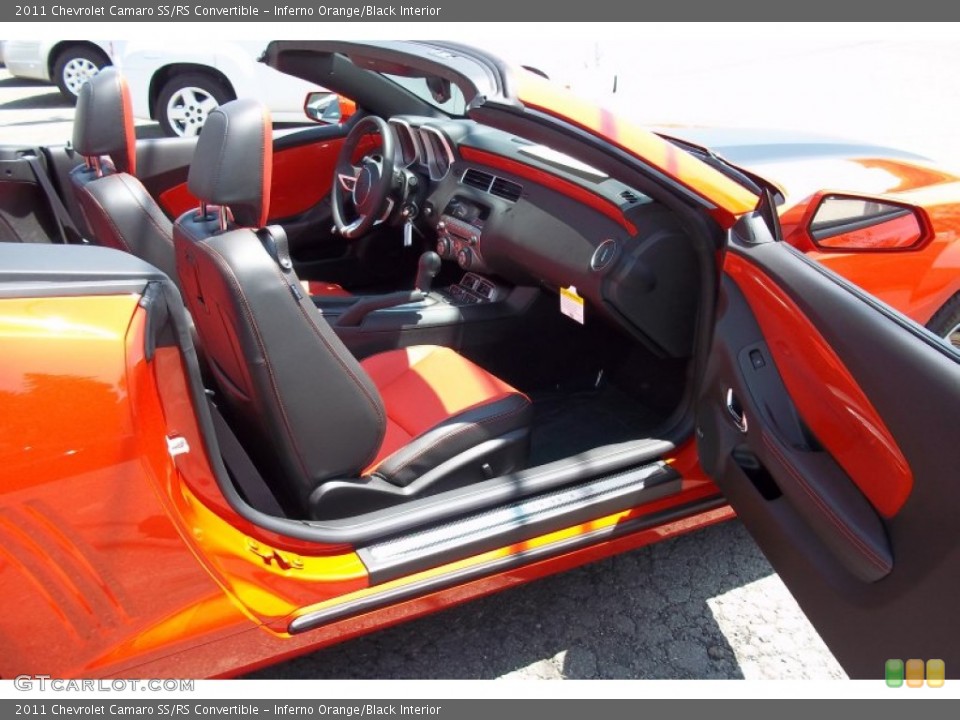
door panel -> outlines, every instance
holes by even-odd
[[[271,191],[271,217],[279,219],[291,217],[302,213],[316,205],[330,193],[335,166],[343,139],[336,138],[332,140],[293,148],[281,149],[274,154],[273,178],[274,182]]]
[[[328,195],[332,184],[333,172],[342,138],[289,147],[276,150],[274,154],[270,203],[270,221],[277,222],[304,213],[317,204]],[[174,142],[189,141],[188,154],[179,158],[185,162],[179,166],[160,168],[156,175],[143,177],[142,172],[138,172],[151,194],[158,198],[161,206],[169,217],[174,218],[198,205],[198,200],[187,190],[187,175],[196,138],[175,138]],[[138,142],[138,160],[144,153]],[[177,154],[184,148],[175,147]],[[150,142],[167,142],[163,140]]]
[[[285,220],[305,212],[317,204],[329,193],[336,158],[346,130],[339,126],[321,126],[282,135],[275,139],[271,194],[271,221]],[[172,220],[199,203],[189,192],[186,185],[189,170],[196,144],[196,137],[143,139],[137,141],[137,176]]]
[[[960,458],[960,357],[940,341],[782,243],[773,242],[755,217],[752,235],[766,240],[747,244],[733,234],[725,265],[716,332],[698,407],[698,447],[704,468],[716,481],[850,676],[882,678],[886,659],[944,659],[950,675],[960,673],[960,630],[951,617],[960,591],[960,483],[956,482]]]
[[[814,325],[784,291],[756,265],[737,253],[730,253],[724,267],[756,313],[763,335],[771,344],[772,355],[790,393],[811,429],[876,509],[885,517],[891,517],[899,510],[909,494],[913,482],[910,468],[882,419],[853,377]],[[796,352],[795,338],[804,338],[806,352]]]

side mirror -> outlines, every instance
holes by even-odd
[[[321,91],[307,93],[304,104],[304,113],[311,120],[328,124],[340,124],[344,122],[356,112],[356,106],[353,101],[333,93]]]
[[[811,217],[807,229],[810,238],[816,247],[823,251],[852,252],[885,252],[914,250],[924,244],[932,235],[929,222],[923,210],[914,206],[862,196],[827,194],[822,197]]]

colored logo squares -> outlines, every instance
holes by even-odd
[[[917,688],[922,686],[924,681],[924,662],[919,659],[908,659],[906,662],[906,683],[908,687]]]
[[[926,666],[926,679],[928,687],[936,688],[943,687],[945,680],[945,664],[943,660],[937,659],[932,659],[927,661]]]
[[[885,679],[888,686],[893,688],[902,686],[904,679],[904,664],[902,660],[898,659],[888,659],[885,664]]]
[[[923,686],[925,677],[928,686],[932,688],[938,688],[943,686],[945,681],[945,663],[939,659],[932,659],[925,662],[920,659],[908,659],[905,664],[901,659],[888,659],[885,664],[885,683],[892,688],[901,686],[906,682],[907,687],[916,688]]]

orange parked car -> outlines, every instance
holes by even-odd
[[[922,157],[902,151],[835,138],[781,131],[685,128],[663,130],[667,137],[679,132],[685,141],[696,143],[702,152],[712,151],[774,185],[784,240],[942,337],[960,347],[960,247],[954,236],[960,199],[960,179]]]
[[[787,172],[763,174],[778,157],[768,143],[764,162],[731,164],[710,151],[649,132],[474,49],[441,43],[280,41],[266,49],[271,66],[348,97],[357,110],[340,122],[273,136],[265,110],[253,100],[232,101],[211,113],[199,138],[134,142],[123,78],[107,69],[81,90],[72,147],[8,155],[0,197],[3,239],[50,241],[0,244],[0,620],[0,676],[148,677],[233,675],[574,566],[740,516],[845,669],[854,677],[881,677],[888,657],[937,658],[960,668],[958,636],[949,622],[958,575],[957,409],[960,405],[960,351],[918,324],[956,320],[956,180],[922,161],[875,152],[841,160],[888,184],[849,185],[826,176],[812,192]]]

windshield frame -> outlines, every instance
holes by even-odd
[[[770,193],[776,205],[782,204],[786,199],[783,190],[776,184],[767,179],[728,160],[707,147],[655,130],[655,134],[679,148],[691,154],[757,195],[762,196],[765,191]]]

